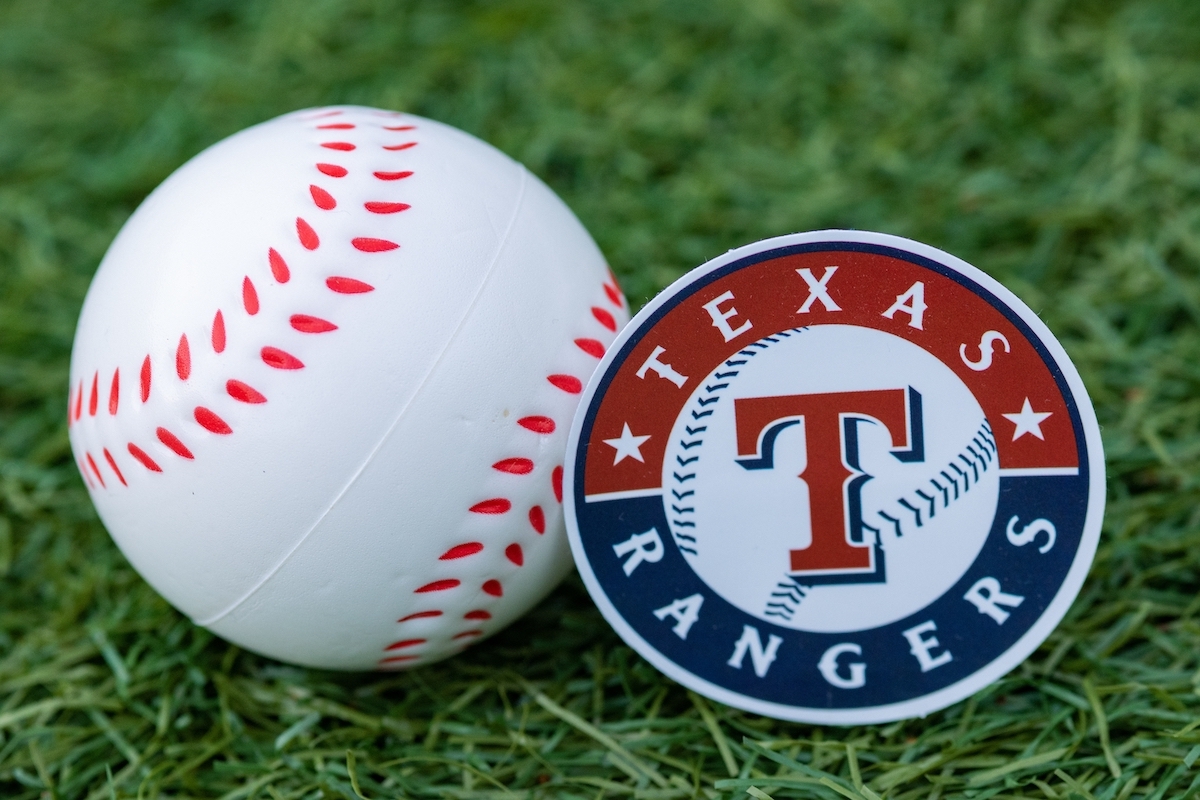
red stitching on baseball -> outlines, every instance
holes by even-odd
[[[440,556],[439,559],[444,561],[457,559],[476,554],[484,549],[484,544],[476,542],[469,542],[452,547]]]
[[[226,331],[222,313],[219,309],[215,315],[213,322],[211,336],[211,341],[214,351],[219,354],[223,352],[226,346]]]
[[[278,283],[287,283],[290,279],[290,271],[286,262],[280,254],[273,248],[269,248],[268,256],[270,268],[273,276]]]
[[[484,592],[490,595],[498,597],[503,596],[503,591],[501,583],[497,580],[493,579],[489,579],[481,587]]]
[[[345,177],[348,173],[347,169],[338,165],[326,163],[317,163],[316,166],[320,172],[330,177],[338,178]]]
[[[70,428],[74,420],[74,415],[73,411],[75,402],[75,394],[74,387],[69,386],[68,403],[67,415],[68,427]]]
[[[423,644],[428,640],[417,637],[416,639],[401,640],[388,645],[383,649],[386,651],[392,651],[418,645]]]
[[[80,473],[86,482],[88,487],[94,490],[95,486],[89,474],[85,465],[82,461],[77,461],[77,465],[80,471]]]
[[[267,402],[267,398],[259,392],[242,381],[231,379],[226,382],[226,390],[229,395],[240,402],[251,404],[259,404]]]
[[[545,517],[543,509],[539,505],[535,505],[530,510],[528,516],[531,525],[538,534],[544,534],[545,530]]]
[[[320,130],[334,129],[339,130],[354,129],[356,126],[350,123],[334,123],[332,124],[320,125],[316,128]]]
[[[603,283],[603,287],[608,298],[613,304],[619,308],[623,308],[624,307],[621,294],[617,288],[607,283]]]
[[[128,486],[128,485],[115,460],[107,448],[103,448],[103,453],[108,463],[116,475],[123,486]]]
[[[513,563],[518,566],[523,566],[524,560],[522,548],[519,544],[513,543],[508,546],[505,551],[505,556]]]
[[[531,431],[541,434],[549,434],[554,432],[556,428],[556,424],[551,418],[544,416],[528,416],[518,420],[519,425]]]
[[[417,127],[414,125],[402,125],[398,126],[382,126],[384,130],[395,131],[402,131],[413,130]]]
[[[502,498],[494,498],[482,501],[470,507],[469,511],[474,513],[485,514],[501,514],[506,513],[512,508],[512,503],[508,499]]]
[[[140,389],[141,399],[143,403],[147,402],[150,394],[151,384],[151,362],[148,354],[144,359],[140,372]]]
[[[402,151],[416,146],[417,142],[413,141],[396,145],[387,145],[383,146],[383,149],[389,151]]]
[[[338,326],[326,320],[313,316],[301,314],[295,314],[290,317],[290,324],[295,330],[306,333],[320,333],[333,331],[338,329]]]
[[[480,609],[467,612],[464,616],[464,619],[477,620],[484,620],[491,619],[492,615],[488,611]]]
[[[410,614],[398,620],[401,623],[415,619],[437,617],[444,615],[441,610],[427,610]]]
[[[592,307],[591,311],[594,317],[598,322],[611,331],[615,332],[617,329],[616,321],[612,314],[605,310],[598,307]]]
[[[401,656],[396,656],[380,659],[379,664],[384,665],[395,663],[417,660],[420,657],[416,655],[399,655]]]
[[[351,243],[358,251],[371,253],[391,251],[400,247],[397,243],[384,239],[368,237],[358,237],[353,239]]]
[[[261,355],[262,359],[267,365],[277,369],[286,370],[295,370],[303,368],[304,364],[299,359],[284,351],[274,347],[269,346],[262,348]]]
[[[406,178],[412,175],[413,171],[401,171],[395,172],[377,171],[372,174],[378,179],[386,181],[393,181]]]
[[[563,495],[563,466],[556,466],[552,472],[552,488],[557,501],[561,504]]]
[[[364,204],[365,209],[376,214],[391,214],[400,212],[411,208],[410,204],[397,202],[387,202],[371,201]]]
[[[482,630],[475,629],[458,633],[453,636],[452,639],[459,639],[484,635]]]
[[[321,144],[322,147],[332,150],[348,152],[357,149],[354,144],[347,142],[326,142]]]
[[[582,350],[588,354],[596,358],[601,358],[604,356],[606,349],[604,345],[596,339],[586,338],[574,339],[574,343]]]
[[[552,374],[546,378],[551,384],[565,392],[572,394],[579,394],[583,388],[581,380],[573,376],[562,374]]]
[[[380,658],[379,662],[379,666],[386,666],[386,664],[399,663],[403,661],[416,661],[421,656],[392,656],[389,658]]]
[[[313,120],[337,116],[343,114],[342,110],[330,110],[309,116],[307,119]]]
[[[179,456],[188,459],[194,459],[194,455],[173,433],[162,427],[158,427],[156,431],[157,438],[165,445]]]
[[[331,210],[336,208],[337,203],[334,197],[326,191],[315,185],[309,185],[310,193],[315,204],[319,208],[323,210]]]
[[[131,455],[150,471],[161,473],[162,469],[159,466],[148,454],[132,443],[128,443],[127,448]]]
[[[82,414],[82,405],[84,392],[82,379],[79,384],[78,394],[76,394],[74,418],[78,421]]]
[[[108,404],[108,408],[110,415],[116,415],[119,403],[119,367],[114,373],[110,388],[110,392]]]
[[[252,316],[257,314],[260,309],[259,299],[255,288],[250,278],[246,276],[243,281],[242,292],[243,304],[247,313]]]
[[[190,375],[191,367],[190,349],[186,334],[182,334],[177,348],[176,357],[176,368],[178,377],[182,380],[187,380]]]
[[[458,587],[461,582],[456,579],[444,579],[429,583],[414,590],[414,593],[423,593],[447,590]]]
[[[318,248],[320,243],[319,238],[315,231],[304,219],[297,217],[296,222],[296,228],[299,240],[304,247],[310,251]]]
[[[233,432],[229,425],[221,418],[216,414],[210,410],[202,406],[197,406],[194,410],[194,417],[198,424],[211,432],[216,434],[227,435]]]
[[[328,288],[335,292],[343,294],[357,294],[370,292],[374,290],[374,286],[361,281],[346,277],[335,277],[326,278],[326,284]]]
[[[88,406],[89,416],[96,416],[98,405],[98,371],[94,373]]]
[[[501,460],[492,465],[493,469],[512,474],[527,474],[533,470],[534,464],[532,459],[516,457]]]
[[[93,458],[90,453],[85,453],[87,463],[91,468],[101,487],[106,489],[106,485],[100,472]]]

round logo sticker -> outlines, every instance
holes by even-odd
[[[729,705],[782,719],[833,724],[875,723],[928,714],[970,695],[1014,668],[1048,636],[1079,591],[1096,549],[1104,503],[1104,466],[1098,426],[1084,387],[1062,348],[1034,313],[997,282],[954,256],[900,237],[851,231],[825,231],[775,238],[730,252],[680,279],[644,308],[616,340],[587,388],[568,445],[565,491],[569,535],[580,573],[606,618],[633,649],[678,682]]]

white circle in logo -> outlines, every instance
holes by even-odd
[[[893,334],[862,327],[830,324],[790,330],[765,337],[726,360],[697,387],[675,423],[663,464],[664,504],[673,539],[692,569],[715,591],[741,610],[777,625],[810,632],[846,632],[869,629],[900,620],[939,599],[963,576],[983,547],[996,512],[1000,485],[995,440],[977,399],[949,367],[921,347]],[[840,393],[877,393],[890,417],[852,409],[835,416],[795,413],[795,418],[756,430],[753,405],[771,403],[773,408],[808,408]],[[841,498],[815,499],[807,475],[845,474]],[[843,552],[867,565],[848,569],[829,558]]]

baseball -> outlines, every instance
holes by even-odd
[[[572,566],[561,509],[564,446],[580,393],[629,311],[594,241],[563,203],[520,164],[462,131],[421,117],[360,107],[337,107],[292,113],[235,134],[185,163],[146,199],[117,236],[95,275],[81,313],[71,358],[69,409],[71,448],[100,517],[125,556],[155,589],[196,623],[249,650],[301,665],[344,670],[406,668],[443,659],[502,629],[544,596]]]

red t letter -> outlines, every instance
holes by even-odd
[[[806,451],[806,465],[799,477],[809,486],[811,541],[807,548],[790,550],[790,574],[806,583],[883,582],[884,572],[878,541],[870,541],[864,532],[861,509],[861,487],[872,477],[861,470],[859,463],[857,424],[863,421],[881,424],[888,430],[896,459],[907,462],[924,461],[920,394],[911,388],[899,389],[735,399],[738,463],[746,469],[772,469],[775,439],[784,428],[803,423]]]

